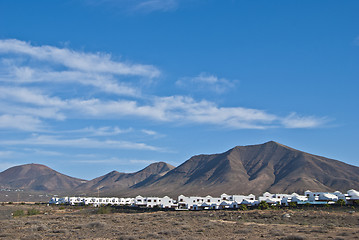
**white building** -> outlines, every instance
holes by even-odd
[[[178,207],[178,206],[177,202],[173,199],[167,196],[166,196],[162,198],[161,199],[161,208],[167,209],[169,208],[174,209]]]
[[[331,204],[332,204],[339,200],[338,196],[333,193],[325,192],[312,192],[308,190],[304,192],[306,197],[307,195],[309,203],[324,202]]]
[[[183,195],[179,195],[181,196],[178,196],[178,208],[181,209],[195,210],[199,210],[200,206],[205,202],[205,198],[203,197],[199,197],[195,196],[187,197]]]
[[[274,194],[266,192],[256,200],[256,198],[253,194],[247,195],[229,195],[224,193],[219,197],[213,197],[209,195],[205,197],[195,196],[187,197],[179,194],[177,203],[174,199],[167,196],[163,197],[148,197],[138,196],[134,198],[101,197],[65,197],[61,198],[57,197],[53,197],[49,202],[51,204],[63,204],[76,205],[81,204],[97,206],[105,205],[120,206],[134,206],[148,208],[164,208],[192,210],[221,209],[237,209],[242,204],[250,206],[258,205],[262,200],[270,204],[281,205],[287,205],[291,202],[294,202],[298,204],[325,204],[327,203],[332,204],[341,199],[345,200],[346,203],[353,204],[354,200],[359,200],[359,192],[353,189],[344,194],[338,191],[332,193],[326,192],[317,192],[305,191],[305,195],[300,195],[295,193],[291,194]]]

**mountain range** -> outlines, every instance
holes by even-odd
[[[224,192],[231,194],[260,194],[266,191],[277,193],[302,193],[306,190],[319,191],[345,191],[359,186],[359,167],[347,164],[343,162],[303,152],[272,141],[263,144],[235,147],[223,153],[217,154],[194,156],[177,167],[163,162],[154,163],[136,173],[123,173],[115,171],[89,181],[70,177],[57,172],[43,165],[35,164],[27,164],[10,168],[0,173],[0,186],[5,187],[16,188],[30,191],[42,191],[64,193],[93,195],[97,194],[119,196],[134,196],[139,194],[160,196],[167,195],[175,197],[180,194],[191,195],[219,195]]]

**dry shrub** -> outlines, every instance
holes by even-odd
[[[288,236],[287,236],[283,238],[280,239],[282,240],[303,240],[307,239],[302,236],[292,235]]]
[[[157,234],[153,233],[148,233],[145,237],[145,239],[162,239],[162,237]]]
[[[68,230],[66,229],[57,229],[59,230],[54,230],[53,233],[67,234],[68,232]]]
[[[233,232],[236,234],[247,234],[253,232],[251,230],[247,229],[240,229]]]
[[[21,238],[21,240],[36,240],[43,239],[43,237],[41,235],[37,234],[32,234]]]
[[[93,228],[100,229],[105,228],[107,224],[104,222],[94,222],[87,224],[88,229],[89,228]]]
[[[38,231],[46,231],[48,229],[47,226],[43,225],[38,225],[40,226],[35,226],[35,229]]]
[[[128,236],[122,236],[117,239],[120,240],[133,240],[138,239],[133,236],[126,235]]]

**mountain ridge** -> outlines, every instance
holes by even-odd
[[[176,167],[163,162],[153,163],[143,169],[133,173],[123,173],[114,170],[104,175],[88,181],[79,179],[71,184],[66,184],[71,177],[63,175],[53,170],[52,175],[46,174],[49,170],[45,165],[39,165],[38,176],[32,176],[29,172],[26,178],[13,179],[19,187],[22,183],[24,188],[32,189],[36,184],[38,190],[56,191],[56,186],[61,187],[61,183],[65,186],[63,190],[71,189],[73,193],[93,194],[101,191],[101,194],[109,195],[133,196],[138,194],[149,195],[164,195],[175,196],[179,194],[206,194],[218,195],[224,192],[229,192],[235,194],[247,194],[251,193],[258,194],[268,191],[275,192],[303,192],[308,189],[316,191],[325,191],[346,190],[357,187],[359,183],[359,167],[336,160],[304,152],[273,141],[260,144],[234,147],[223,153],[195,155]],[[6,176],[5,171],[0,173],[0,185],[5,181]],[[41,189],[41,182],[45,183],[45,178],[48,178],[47,185]],[[59,182],[58,186],[50,182]],[[12,182],[8,179],[7,184]]]

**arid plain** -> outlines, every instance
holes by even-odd
[[[152,211],[123,209],[62,206],[32,205],[25,205],[5,204],[0,207],[0,239],[7,239],[288,239],[359,239],[359,215],[358,208],[340,207],[297,209],[280,209],[239,211],[235,210],[228,211],[224,210],[214,211]]]

